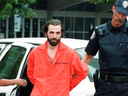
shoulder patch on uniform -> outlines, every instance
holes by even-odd
[[[93,32],[90,39],[94,39],[96,36],[96,34],[94,30]]]

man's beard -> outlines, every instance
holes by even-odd
[[[56,38],[50,39],[47,37],[47,39],[50,45],[52,46],[56,46],[60,41],[60,39],[54,39]],[[52,42],[52,40],[56,40],[56,42]]]

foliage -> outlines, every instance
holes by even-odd
[[[10,15],[21,14],[21,13],[25,15],[25,16],[29,18],[33,16],[36,16],[36,12],[35,14],[31,8],[29,8],[30,5],[36,2],[36,0],[0,0],[0,18],[3,19],[4,19],[6,15]]]
[[[97,4],[106,4],[110,3],[114,4],[117,0],[86,0],[90,2],[90,3]]]

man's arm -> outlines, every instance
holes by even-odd
[[[80,59],[77,53],[76,52],[75,50],[71,57],[71,77],[70,86],[70,90],[71,90],[75,87],[84,79],[85,79],[88,74],[88,69],[89,71],[87,64],[80,61]]]
[[[95,56],[89,55],[91,54],[86,53],[81,60],[81,62],[89,64],[93,58]]]
[[[26,87],[25,86],[27,85],[27,81],[25,79],[21,79],[15,78],[17,79],[0,79],[0,86],[7,86],[16,84],[22,86]]]
[[[28,60],[27,71],[27,75],[32,84],[36,83],[35,82],[34,75],[33,77],[34,71],[34,64],[32,63],[34,63],[33,59],[33,55],[30,53]]]

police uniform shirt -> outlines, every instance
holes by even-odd
[[[104,52],[104,54],[102,51],[102,55],[101,57],[101,52],[99,52],[99,60],[100,70],[106,72],[104,73],[108,73],[113,74],[113,70],[114,72],[114,74],[124,74],[128,74],[128,72],[125,71],[125,73],[118,72],[121,71],[125,70],[127,69],[128,71],[128,64],[127,65],[126,67],[125,63],[128,63],[128,62],[128,60],[125,58],[128,58],[127,56],[125,56],[126,53],[122,51],[124,50],[122,50],[123,48],[122,46],[122,49],[114,45],[119,45],[116,43],[120,43],[122,38],[128,38],[128,35],[127,34],[123,34],[125,33],[120,31],[123,30],[125,28],[126,22],[123,23],[121,27],[117,28],[116,28],[111,25],[111,21],[108,22],[107,23],[107,30],[110,30],[108,31],[109,36],[107,37],[108,41],[106,40],[105,42],[113,43],[113,47],[111,50],[111,44],[110,47],[108,46],[106,46],[110,48],[107,49],[112,52],[109,52],[115,55],[111,55],[108,56],[109,53],[108,52]],[[101,48],[99,44],[99,33],[98,35],[96,28],[94,33],[93,31],[93,33],[87,46],[85,50],[88,54],[93,55],[93,56],[96,55],[96,54],[98,50],[101,51]],[[122,54],[126,57],[123,57],[120,59],[120,57]],[[116,56],[115,54],[120,54]],[[108,39],[113,39],[111,40]],[[124,39],[123,41],[125,41]],[[113,50],[114,48],[114,52]],[[117,69],[116,67],[117,65]],[[121,67],[122,65],[122,69]],[[126,37],[123,37],[124,36]],[[115,59],[114,57],[115,56]],[[123,58],[125,59],[122,59]],[[122,63],[119,63],[120,62]],[[119,69],[121,70],[118,70]]]

